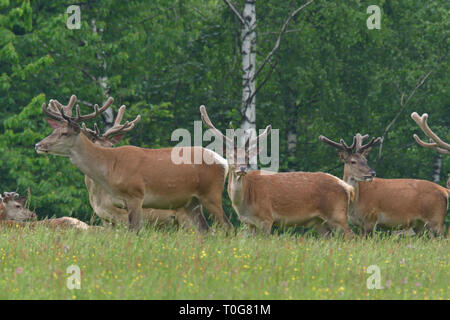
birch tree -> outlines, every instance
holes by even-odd
[[[256,66],[256,51],[257,29],[256,4],[256,0],[245,0],[242,12],[241,13],[230,0],[223,0],[238,19],[241,25],[241,35],[242,75],[242,93],[241,112],[242,118],[241,127],[250,138],[256,137],[256,94],[266,82],[271,75],[274,67],[274,64],[272,60],[273,56],[280,47],[282,37],[290,21],[302,10],[315,0],[310,0],[303,5],[292,12],[287,18],[282,26],[277,39],[272,50],[266,56],[257,69]],[[257,77],[266,66],[271,64],[272,68],[267,77],[263,80],[259,86],[256,85]],[[252,168],[256,167],[256,157],[250,160]]]

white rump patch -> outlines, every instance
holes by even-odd
[[[341,179],[337,177],[327,173],[324,173],[336,179],[341,186],[343,187],[347,194],[349,199],[349,203],[351,200],[351,195],[352,191],[353,193],[355,192],[354,187],[347,183]]]
[[[228,165],[227,160],[217,153],[209,149],[204,149],[212,155],[214,159],[214,163],[221,165],[224,169],[224,177],[226,177],[228,173]]]

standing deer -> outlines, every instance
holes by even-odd
[[[118,200],[112,199],[108,192],[87,175],[85,175],[85,183],[88,190],[90,203],[94,211],[104,222],[114,224],[126,224],[128,221],[128,215],[126,210],[114,205]],[[111,148],[122,139],[123,135],[133,129],[136,123],[141,119],[139,115],[135,120],[121,124],[124,112],[127,108],[123,104],[119,109],[113,126],[102,134],[95,123],[94,130],[86,129],[87,137],[96,144],[106,148]],[[189,218],[183,209],[173,210],[162,210],[149,208],[142,211],[143,215],[144,225],[150,225],[154,224],[161,225],[169,225],[175,222],[185,227],[193,227]]]
[[[28,226],[33,227],[37,225],[42,225],[54,228],[71,228],[83,230],[86,230],[90,227],[85,223],[77,219],[69,217],[65,217],[49,219],[38,221],[27,221],[36,219],[36,214],[24,207],[25,198],[20,198],[16,201],[15,199],[20,196],[14,192],[4,192],[4,196],[0,196],[1,201],[0,206],[0,226]]]
[[[44,103],[42,107],[43,112],[49,117],[48,122],[55,131],[36,145],[35,148],[38,153],[48,153],[68,157],[72,163],[99,185],[110,195],[116,207],[122,208],[127,211],[130,230],[139,230],[143,224],[142,209],[147,208],[166,209],[171,210],[183,208],[199,231],[207,231],[209,227],[203,215],[202,206],[212,213],[221,224],[231,228],[231,224],[224,213],[222,206],[222,191],[228,168],[226,160],[213,151],[199,147],[189,147],[177,148],[178,154],[191,156],[186,158],[191,162],[176,163],[172,160],[173,148],[157,149],[146,149],[133,146],[124,146],[116,148],[106,148],[96,144],[90,140],[85,126],[80,127],[80,123],[94,118],[107,109],[114,101],[110,97],[101,108],[95,104],[93,113],[86,115],[80,115],[79,105],[76,109],[76,115],[72,116],[72,110],[77,98],[72,96],[67,106],[63,106],[53,100],[49,100],[52,106],[49,110]],[[203,161],[199,164],[194,163],[194,154],[201,154]],[[55,112],[55,107],[60,112]]]
[[[351,205],[348,216],[351,223],[363,229],[366,234],[373,231],[377,225],[389,228],[413,228],[416,233],[422,233],[425,225],[435,234],[443,235],[443,226],[448,203],[448,190],[434,183],[425,180],[407,179],[387,179],[375,178],[375,172],[368,166],[366,158],[372,147],[381,141],[381,138],[372,138],[367,144],[363,145],[363,140],[369,136],[358,134],[353,138],[353,142],[350,147],[341,139],[339,144],[321,135],[319,139],[338,150],[340,159],[344,164],[344,180],[355,188],[355,198]]]
[[[328,174],[320,172],[313,173],[305,172],[272,173],[260,171],[248,171],[249,159],[260,152],[258,145],[259,141],[268,135],[271,129],[270,124],[261,135],[253,139],[247,139],[243,150],[234,145],[233,141],[214,127],[207,114],[205,107],[201,105],[200,110],[204,124],[210,128],[218,138],[222,138],[225,142],[229,171],[227,191],[233,206],[241,221],[248,224],[253,233],[257,229],[270,233],[273,224],[314,227],[322,235],[328,235],[331,230],[341,231],[347,234],[352,232],[346,222],[348,206],[353,194],[353,187],[338,178]],[[233,139],[237,137],[233,131]]]
[[[411,117],[417,124],[430,140],[429,143],[422,141],[415,133],[413,136],[417,143],[423,147],[432,149],[442,154],[450,154],[450,144],[443,141],[430,129],[427,123],[428,115],[429,114],[425,113],[421,116],[418,115],[416,111],[411,114]],[[450,177],[447,181],[447,188],[450,188]]]

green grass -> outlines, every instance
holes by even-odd
[[[95,230],[87,232],[52,230],[42,227],[33,230],[25,229],[0,229],[0,299],[7,299],[450,299],[450,249],[448,240],[411,237],[377,236],[367,239],[359,238],[347,240],[336,237],[327,240],[284,233],[279,235],[250,237],[241,228],[232,236],[219,232],[202,236],[184,230],[145,230],[137,235],[123,230]],[[81,290],[69,290],[66,286],[68,275],[65,270],[74,263],[81,268]],[[367,290],[366,282],[370,274],[365,272],[370,265],[376,265],[380,267],[382,289]]]

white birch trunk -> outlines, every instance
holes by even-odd
[[[114,120],[114,112],[111,108],[107,108],[101,115],[105,125],[104,126],[104,131],[106,131],[113,126]],[[97,80],[102,88],[103,88],[103,92],[104,98],[103,103],[105,103],[109,95],[110,88],[108,87],[107,83],[108,77],[104,76],[105,77],[99,76]],[[96,26],[95,20],[94,18],[91,22],[93,32],[97,34],[98,30]],[[103,73],[106,74],[106,63],[103,59]],[[98,54],[96,55],[97,59],[101,60],[101,56]],[[104,31],[101,28],[100,31]]]
[[[241,111],[243,116],[243,120],[241,124],[241,128],[250,134],[252,138],[256,137],[256,112],[255,97],[254,95],[256,86],[254,77],[255,73],[256,63],[256,13],[255,4],[256,0],[246,0],[242,16],[246,22],[243,26],[241,35],[242,47],[242,60],[243,82],[242,105]],[[252,160],[250,158],[251,168],[256,168],[256,155]]]
[[[442,159],[440,154],[438,153],[437,152],[433,165],[433,176],[432,178],[435,183],[439,184],[440,180],[440,175],[442,163]]]

